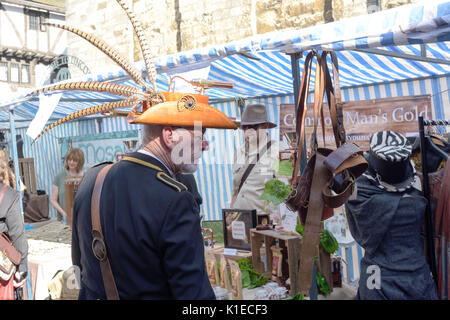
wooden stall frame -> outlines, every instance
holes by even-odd
[[[34,162],[34,158],[19,158],[18,161],[19,165],[19,169],[20,175],[22,179],[23,184],[26,186],[27,190],[28,193],[36,195],[37,193],[36,178]]]
[[[262,230],[250,229],[251,237],[252,259],[253,266],[256,272],[263,274],[266,278],[271,279],[272,263],[272,253],[271,246],[275,245],[275,239],[284,241],[287,249],[289,269],[290,287],[289,295],[294,296],[300,291],[298,280],[298,271],[300,259],[300,248],[302,240],[302,237],[298,235],[284,235],[273,230]],[[268,272],[265,272],[263,262],[262,264],[260,250],[263,244],[265,245],[267,268]]]

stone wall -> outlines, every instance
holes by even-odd
[[[307,27],[387,9],[419,1],[417,0],[250,0],[126,0],[142,24],[151,45],[152,55],[158,56],[227,42],[273,31]],[[142,60],[139,45],[126,15],[114,0],[67,0],[67,23],[99,36],[133,62]],[[113,65],[105,55],[86,42],[71,35],[68,39],[69,45],[69,54],[76,55],[86,63],[93,72],[98,73]]]

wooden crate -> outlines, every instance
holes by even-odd
[[[252,254],[250,251],[242,250],[237,250],[237,255],[232,255],[224,254],[224,248],[223,244],[216,244],[213,248],[209,247],[205,247],[206,251],[210,253],[214,254],[217,260],[220,260],[221,256],[223,255],[226,259],[237,260],[245,258],[248,258],[251,262],[252,258]]]
[[[254,268],[258,273],[262,273],[266,277],[270,279],[271,278],[272,264],[272,253],[271,246],[275,245],[275,239],[283,241],[287,249],[290,284],[290,290],[289,295],[293,296],[300,292],[298,280],[300,256],[300,250],[302,237],[297,235],[285,235],[273,230],[262,230],[250,229],[251,239],[252,263]],[[262,264],[260,251],[263,244],[265,245],[267,268],[268,272],[265,272],[263,262]]]
[[[19,167],[19,171],[22,181],[27,188],[27,192],[31,194],[37,194],[36,179],[34,163],[34,158],[19,158],[18,161]]]

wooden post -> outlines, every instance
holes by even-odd
[[[299,268],[300,257],[301,239],[294,239],[286,242],[287,246],[288,254],[289,272],[290,282],[290,295],[293,296],[300,291],[298,274]]]
[[[19,169],[20,175],[22,179],[22,181],[27,188],[27,191],[31,194],[37,194],[36,180],[34,162],[34,158],[20,158],[19,160],[18,158]]]
[[[251,242],[252,260],[252,264],[255,271],[259,273],[264,273],[264,266],[261,260],[260,249],[263,243],[263,236],[260,234],[255,233],[255,229],[251,229],[250,232]]]

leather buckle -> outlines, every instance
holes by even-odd
[[[290,198],[295,198],[297,194],[297,189],[294,189],[291,195],[290,194]]]
[[[94,253],[95,258],[101,262],[106,261],[107,257],[106,246],[104,241],[96,231],[93,231],[92,249],[93,255]]]

